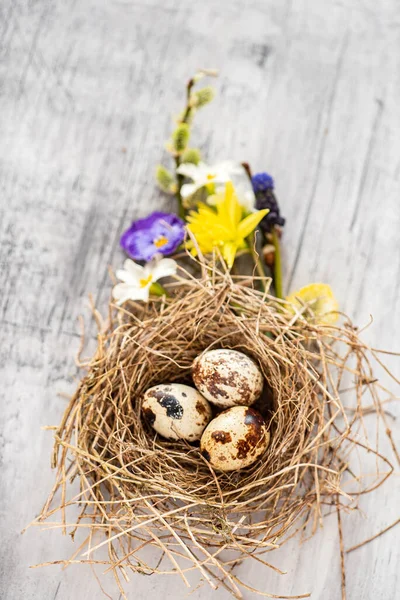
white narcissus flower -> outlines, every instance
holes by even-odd
[[[124,268],[116,271],[116,276],[122,282],[115,285],[112,291],[112,295],[118,305],[122,304],[128,300],[137,300],[148,301],[151,285],[155,282],[162,278],[175,274],[177,270],[177,264],[175,260],[157,256],[143,266],[142,266],[127,258],[124,263]]]
[[[225,183],[230,180],[229,168],[232,163],[225,162],[210,166],[200,161],[197,165],[189,163],[183,163],[177,168],[177,173],[193,181],[193,183],[187,183],[182,186],[181,190],[181,194],[184,199],[192,195],[201,188],[207,186]]]
[[[193,183],[187,183],[182,186],[181,190],[181,194],[184,199],[187,198],[203,187],[207,187],[211,193],[220,193],[224,192],[225,185],[228,181],[232,181],[240,204],[248,212],[254,211],[255,205],[255,197],[250,180],[243,166],[239,163],[231,161],[225,161],[212,166],[201,162],[197,165],[186,163],[181,164],[177,169],[177,173],[184,176],[189,179],[192,179]]]
[[[248,174],[244,167],[240,164],[236,164],[236,169],[232,171],[231,178],[239,203],[247,213],[254,212],[256,208],[256,198],[253,189],[253,187]]]

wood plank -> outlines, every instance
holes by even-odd
[[[39,509],[53,480],[48,461],[52,435],[39,427],[59,422],[65,401],[56,393],[73,391],[78,375],[72,359],[79,343],[77,316],[89,316],[88,293],[104,310],[110,291],[107,266],[119,267],[123,257],[118,245],[119,235],[130,220],[157,208],[172,208],[174,203],[158,194],[153,181],[154,166],[167,155],[161,150],[171,127],[170,115],[179,110],[185,80],[199,67],[219,67],[218,98],[199,117],[192,136],[212,160],[227,158],[250,161],[254,171],[266,169],[274,175],[283,212],[287,219],[284,240],[285,285],[288,291],[313,280],[330,282],[344,310],[363,326],[373,313],[374,323],[364,337],[377,346],[397,351],[400,328],[400,186],[399,39],[400,7],[396,1],[346,0],[342,3],[262,0],[181,3],[176,0],[35,2],[4,0],[0,7],[0,77],[1,85],[0,206],[0,343],[3,396],[0,433],[2,508],[1,512],[0,597],[10,600],[21,597],[71,600],[102,597],[97,583],[88,568],[29,570],[28,565],[69,555],[75,546],[58,532],[29,531],[22,538],[19,532]],[[270,561],[288,572],[282,577],[253,565],[240,567],[238,572],[251,585],[268,592],[286,594],[312,591],[312,598],[340,599],[339,559],[336,547],[336,517],[327,519],[322,532],[299,548],[296,540],[270,556]],[[388,600],[398,588],[398,529],[393,529],[375,542],[349,555],[347,566],[348,599]],[[347,547],[373,534],[397,518],[398,476],[382,489],[360,501],[363,514],[345,516],[342,523]],[[188,592],[176,578],[133,577],[129,598],[161,597],[186,598]],[[227,592],[199,589],[190,598],[228,598]],[[105,589],[115,600],[120,596],[112,580],[104,578]],[[399,421],[389,421],[399,440]],[[390,453],[386,439],[381,444]]]

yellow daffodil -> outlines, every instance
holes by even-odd
[[[211,252],[218,247],[229,268],[232,267],[237,250],[247,247],[246,239],[268,212],[268,208],[244,216],[244,210],[240,205],[231,182],[227,182],[224,194],[218,195],[215,200],[215,208],[203,204],[199,205],[198,210],[190,212],[187,220],[189,224],[188,228],[195,237],[201,251],[206,254]]]
[[[333,325],[338,319],[338,312],[339,306],[337,301],[330,286],[322,283],[312,283],[287,296],[286,300],[291,303],[293,311],[297,311],[305,306],[309,307],[317,322],[324,325]],[[303,314],[307,319],[307,310]]]

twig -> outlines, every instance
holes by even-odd
[[[186,86],[186,103],[180,123],[188,124],[193,110],[193,107],[191,103],[191,96],[192,90],[197,81],[196,76],[189,80]],[[177,182],[176,196],[178,203],[178,211],[179,215],[183,220],[185,217],[185,211],[182,199],[181,190],[184,180],[184,176],[176,172]],[[217,76],[217,71],[203,69],[198,72],[207,76]],[[181,154],[177,152],[174,156],[176,170],[178,169],[181,163]]]
[[[260,278],[260,282],[263,290],[265,292],[267,288],[267,284],[266,275],[261,262],[260,257],[256,249],[256,235],[257,231],[252,233],[247,240],[251,255],[253,259],[254,265]]]
[[[365,545],[379,537],[400,523],[400,518],[376,534],[369,538],[346,550],[347,554]]]
[[[339,540],[340,552],[341,576],[341,592],[342,600],[346,600],[346,584],[345,561],[345,555],[344,550],[343,535],[341,517],[339,499],[337,495],[336,503],[336,507],[338,523]]]

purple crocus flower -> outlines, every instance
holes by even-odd
[[[157,253],[164,255],[169,255],[175,251],[183,240],[185,235],[184,222],[177,216],[170,213],[154,212],[147,217],[136,221],[132,223],[130,228],[124,232],[120,240],[120,245],[130,257],[136,260],[150,261]]]

